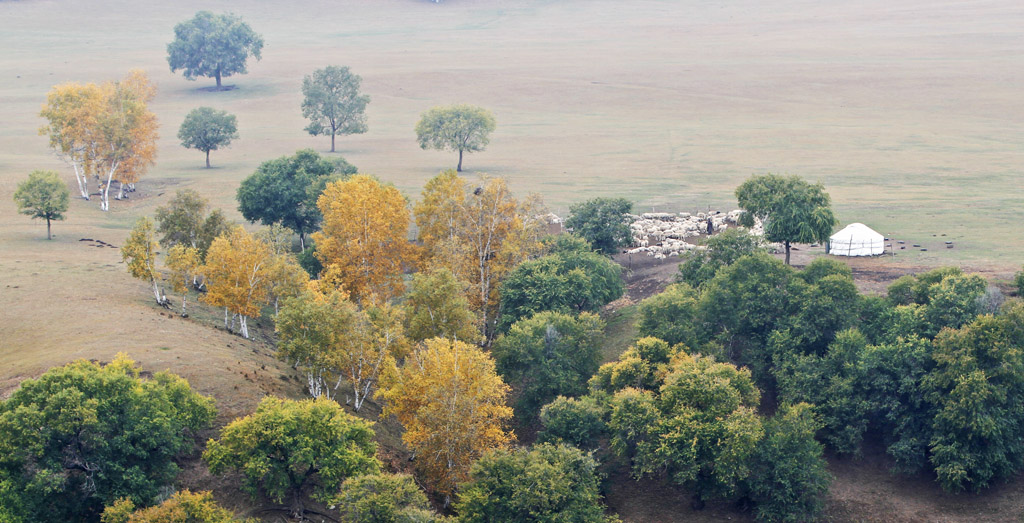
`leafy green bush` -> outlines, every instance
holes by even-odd
[[[554,400],[543,407],[540,414],[540,419],[544,428],[538,436],[539,441],[551,443],[566,443],[580,448],[584,448],[592,443],[605,429],[604,416],[606,411],[594,398],[587,396],[579,398],[568,398],[564,396],[559,396]]]

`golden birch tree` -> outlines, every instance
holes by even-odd
[[[356,303],[373,303],[386,301],[403,293],[402,275],[406,266],[416,265],[416,247],[407,240],[410,218],[405,199],[395,187],[382,183],[369,175],[356,175],[346,180],[329,183],[316,203],[324,216],[322,231],[313,235],[317,248],[317,256],[326,269],[335,271],[345,289]]]
[[[116,197],[121,200],[126,185],[133,185],[154,161],[156,153],[157,123],[155,115],[149,111],[147,105],[155,96],[156,90],[142,71],[136,69],[119,81],[106,83],[101,88],[104,100],[104,107],[97,120],[97,131],[92,149],[95,153],[94,162],[98,171],[107,177],[101,191],[101,210],[109,210],[109,191],[113,181],[118,181],[121,185]]]
[[[39,134],[48,136],[50,148],[61,158],[72,166],[81,197],[88,200],[90,196],[88,186],[89,176],[93,173],[96,138],[98,119],[104,105],[102,90],[95,84],[66,83],[54,86],[49,93],[40,114],[48,123],[39,129]]]
[[[247,324],[248,317],[260,317],[261,307],[266,304],[271,283],[270,278],[270,268],[273,262],[273,256],[270,248],[264,243],[251,235],[239,225],[227,235],[216,238],[208,250],[205,264],[200,271],[206,279],[208,292],[199,299],[211,305],[225,307],[225,329],[233,330],[235,317],[239,318],[240,334],[249,339]],[[231,323],[229,327],[229,311],[231,315]]]
[[[172,290],[182,294],[182,300],[181,317],[187,317],[186,306],[190,285],[200,270],[202,264],[200,252],[196,247],[188,246],[179,243],[170,248],[166,256],[165,262],[171,273],[170,279]]]
[[[153,222],[147,217],[141,217],[137,221],[128,238],[121,249],[122,259],[127,265],[129,273],[134,277],[151,283],[156,301],[159,305],[166,306],[167,300],[158,286],[158,281],[163,277],[156,267],[159,245],[155,239]]]
[[[433,487],[450,498],[459,484],[467,480],[470,467],[481,455],[489,450],[506,446],[515,436],[501,427],[512,415],[512,409],[505,404],[509,388],[496,373],[493,359],[479,347],[462,342],[435,338],[426,341],[409,356],[402,367],[383,376],[378,396],[386,401],[383,415],[394,415],[404,426],[403,440],[416,454],[416,466]]]

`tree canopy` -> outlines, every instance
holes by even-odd
[[[209,426],[216,412],[213,400],[195,393],[184,379],[165,372],[156,373],[151,379],[140,379],[140,370],[126,355],[120,354],[113,362],[103,365],[80,360],[48,371],[38,378],[25,380],[9,399],[0,402],[0,520],[30,522],[97,521],[102,508],[122,498],[128,498],[139,507],[155,503],[161,489],[173,481],[179,470],[174,459],[191,449],[196,432]]]
[[[423,113],[415,128],[418,141],[422,149],[430,148],[440,150],[456,151],[460,154],[456,171],[462,172],[463,153],[481,151],[489,144],[489,136],[496,127],[494,116],[487,110],[481,107],[464,104],[434,107]]]
[[[157,207],[155,211],[156,232],[162,235],[158,243],[166,247],[181,245],[197,249],[201,259],[205,259],[206,254],[214,239],[230,232],[234,225],[217,209],[209,212],[209,202],[193,189],[180,189],[166,205]]]
[[[606,516],[601,502],[600,487],[600,474],[597,469],[597,463],[592,456],[574,447],[563,445],[542,444],[529,449],[498,449],[485,454],[471,469],[469,481],[463,486],[456,508],[459,521],[467,523],[506,522],[567,522],[594,523],[615,522],[617,518]]]
[[[347,478],[341,487],[340,493],[333,499],[332,504],[336,505],[344,523],[429,523],[441,518],[435,518],[427,498],[412,476],[405,474],[381,474],[364,475]]]
[[[595,198],[590,200],[570,206],[570,215],[565,222],[565,226],[575,234],[587,240],[595,250],[604,254],[615,254],[622,247],[630,244],[632,234],[626,214],[632,212],[632,203],[623,198]]]
[[[321,211],[317,206],[317,201],[328,182],[354,174],[355,168],[343,161],[334,162],[322,157],[312,149],[304,149],[291,156],[286,156],[263,162],[254,173],[241,182],[236,196],[242,216],[251,222],[261,221],[265,226],[279,222],[299,235],[301,247],[305,250],[305,237],[317,229],[322,219]]]
[[[51,220],[64,220],[70,201],[70,192],[56,172],[35,170],[30,174],[28,180],[18,184],[13,196],[19,213],[46,220],[47,230],[47,240],[52,239],[51,230]]]
[[[764,176],[755,176],[747,180],[736,189],[735,193],[740,206],[745,212],[743,218],[744,225],[752,225],[752,217],[759,218],[764,223],[765,237],[769,242],[783,242],[786,252],[786,265],[790,262],[791,243],[824,243],[828,240],[833,228],[838,222],[831,208],[830,198],[820,183],[812,185],[797,176],[787,177],[769,174]]]
[[[193,493],[187,490],[175,493],[168,499],[156,506],[138,509],[130,499],[124,498],[104,510],[101,519],[101,523],[256,523],[254,519],[239,519],[232,512],[221,507],[215,502],[210,492]]]
[[[294,517],[302,520],[305,509],[303,500],[304,488],[312,488],[312,498],[324,502],[329,501],[338,491],[345,479],[351,476],[377,472],[381,466],[375,456],[376,448],[370,423],[347,413],[334,401],[324,398],[296,401],[271,397],[262,400],[254,413],[234,421],[224,428],[219,439],[209,441],[202,457],[214,475],[234,470],[240,471],[245,478],[244,488],[254,496],[261,491],[278,504],[288,499]]]
[[[303,116],[311,121],[306,129],[312,136],[331,135],[331,152],[335,152],[335,135],[360,134],[367,132],[365,109],[370,100],[368,96],[359,93],[361,77],[350,72],[349,67],[330,66],[317,70],[311,75],[307,75],[303,80],[302,91],[304,98],[302,105]]]
[[[167,59],[172,73],[182,69],[187,80],[194,80],[198,77],[215,77],[217,89],[222,87],[222,78],[247,72],[246,63],[250,54],[259,60],[264,43],[262,37],[256,33],[238,16],[231,14],[215,14],[209,11],[200,11],[191,19],[177,24],[174,29],[175,39],[167,47],[168,55]]]
[[[236,117],[224,111],[214,109],[210,107],[200,107],[188,112],[177,134],[183,147],[195,149],[204,152],[206,156],[206,167],[211,168],[209,157],[210,151],[229,146],[232,140],[238,138]]]

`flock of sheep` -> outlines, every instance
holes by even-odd
[[[664,213],[654,212],[637,215],[628,214],[634,248],[625,251],[630,254],[644,254],[660,259],[677,255],[688,250],[705,248],[685,240],[691,238],[716,233],[724,230],[731,226],[738,226],[742,210],[734,210],[727,213],[717,211],[701,212],[694,214],[688,212],[674,213]],[[763,227],[758,219],[750,231],[756,235],[763,235]]]

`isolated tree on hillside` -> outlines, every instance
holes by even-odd
[[[304,77],[302,88],[304,99],[302,104],[303,116],[311,121],[306,129],[312,136],[331,135],[331,152],[335,152],[335,135],[360,134],[367,132],[365,109],[370,97],[359,93],[361,77],[350,72],[348,67],[329,66],[315,71],[313,75]]]
[[[229,146],[232,140],[238,138],[236,119],[234,115],[208,107],[200,107],[189,112],[177,133],[183,147],[195,149],[204,152],[206,156],[206,167],[211,168],[209,157],[210,151]]]
[[[811,185],[797,176],[786,177],[770,174],[765,176],[754,176],[739,186],[735,192],[740,207],[746,211],[741,218],[744,226],[752,226],[754,217],[761,219],[764,225],[765,237],[769,242],[780,242],[784,244],[786,252],[785,263],[790,264],[791,243],[801,243],[826,242],[838,221],[833,213],[829,196],[821,183]]]
[[[317,229],[323,217],[316,203],[327,183],[355,173],[356,169],[342,159],[332,162],[311,149],[305,149],[296,152],[293,156],[286,156],[263,162],[254,173],[242,181],[236,195],[240,211],[245,219],[254,222],[258,221],[269,226],[279,222],[299,235],[301,249],[305,250],[305,237]]]
[[[570,206],[570,216],[566,219],[565,226],[575,234],[587,240],[595,250],[608,255],[617,253],[620,247],[629,245],[631,238],[631,232],[626,214],[632,212],[632,203],[623,198],[596,198]]]
[[[311,488],[313,499],[325,502],[335,495],[347,477],[378,472],[381,463],[375,458],[376,447],[371,423],[346,413],[339,404],[326,398],[297,401],[266,396],[254,413],[230,423],[221,433],[220,439],[209,441],[202,458],[209,466],[211,473],[218,475],[234,470],[244,474],[244,489],[254,497],[261,492],[278,504],[288,498],[292,516],[302,521],[305,510],[303,499],[304,491]]]
[[[410,217],[405,198],[398,189],[367,175],[356,175],[347,180],[329,183],[316,203],[324,216],[323,230],[312,235],[317,247],[317,256],[328,271],[334,268],[344,288],[357,303],[372,302],[384,302],[403,293],[402,275],[406,266],[415,265],[417,253],[408,238]]]
[[[173,483],[179,471],[176,461],[192,449],[196,433],[210,426],[216,413],[213,399],[198,394],[180,377],[160,371],[148,379],[140,379],[140,369],[122,352],[106,365],[80,360],[49,370],[37,378],[24,380],[8,399],[0,401],[0,518],[5,521],[44,522],[93,521],[104,507],[126,497],[142,507],[154,503],[165,488]]]
[[[125,243],[121,249],[122,259],[126,262],[129,273],[134,277],[151,283],[157,304],[166,306],[167,300],[158,286],[158,282],[163,277],[156,267],[156,261],[159,245],[155,239],[153,223],[147,216],[139,218]]]
[[[218,89],[222,87],[222,77],[247,73],[246,62],[250,54],[259,60],[264,42],[261,36],[256,33],[239,17],[232,14],[214,14],[208,11],[199,11],[192,19],[177,24],[174,29],[176,39],[167,46],[168,55],[167,59],[172,73],[180,69],[188,80],[195,80],[198,76],[216,78],[216,85]]]
[[[395,415],[405,429],[402,439],[416,455],[415,465],[435,489],[450,498],[459,484],[467,479],[470,466],[488,450],[505,446],[514,436],[501,428],[502,423],[512,416],[512,409],[505,405],[508,387],[495,372],[494,361],[481,348],[462,342],[435,338],[423,342],[397,371],[383,375],[377,396],[385,401],[384,415]]]
[[[48,94],[40,116],[47,120],[47,124],[39,130],[40,134],[49,136],[49,148],[73,167],[81,198],[88,200],[90,195],[88,187],[89,177],[95,173],[95,156],[93,148],[97,139],[96,135],[99,116],[103,109],[103,92],[97,84],[66,83],[54,86]]]
[[[35,218],[45,219],[47,227],[47,240],[52,239],[51,230],[51,220],[64,220],[69,204],[70,192],[64,183],[54,171],[36,171],[29,174],[29,179],[19,184],[14,194],[14,200],[18,208],[18,212]]]
[[[482,151],[489,144],[489,136],[496,126],[494,116],[484,108],[463,104],[434,107],[423,113],[415,128],[421,149],[431,148],[439,150],[457,151],[459,155],[457,171],[462,172],[463,153]]]

